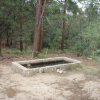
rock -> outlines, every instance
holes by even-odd
[[[87,58],[88,60],[92,60],[92,58]]]
[[[62,93],[64,97],[68,97],[67,98],[72,96],[74,94],[70,91],[65,91]]]
[[[63,70],[59,69],[57,69],[57,73],[58,73],[62,74],[63,72]]]

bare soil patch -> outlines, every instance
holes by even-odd
[[[89,65],[89,61],[88,63],[83,59],[80,60],[84,63],[85,61],[85,65],[87,64],[83,69],[79,70],[69,70],[62,74],[56,73],[47,73],[37,74],[32,77],[24,77],[12,71],[11,66],[11,62],[16,60],[20,61],[19,60],[29,59],[28,57],[26,58],[20,57],[22,58],[15,58],[11,60],[7,60],[7,59],[0,61],[0,100],[100,100],[100,78],[96,75],[87,73],[89,71],[91,71],[91,73],[94,71],[96,72],[98,69],[98,65],[93,67],[94,62],[90,61],[92,63]],[[88,65],[92,66],[92,67],[88,67]],[[92,69],[92,71],[90,70]],[[79,61],[79,58],[78,59]]]

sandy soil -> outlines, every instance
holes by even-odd
[[[94,77],[85,73],[81,71],[70,71],[62,74],[56,73],[47,73],[37,74],[32,77],[24,77],[19,74],[16,73],[12,71],[11,66],[11,61],[9,61],[5,63],[5,61],[1,61],[3,62],[0,62],[0,100],[100,100],[100,78],[98,77]],[[89,68],[88,71],[90,71]]]

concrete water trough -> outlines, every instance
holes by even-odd
[[[57,71],[57,69],[65,70],[66,68],[77,65],[81,63],[80,61],[76,60],[66,57],[56,57],[52,58],[40,59],[33,60],[29,60],[23,61],[12,62],[13,67],[12,65],[12,67],[14,71],[23,75],[24,76],[31,76],[35,74],[36,73],[48,72],[53,71]]]

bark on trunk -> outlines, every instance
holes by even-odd
[[[23,36],[22,31],[23,27],[22,22],[22,18],[21,16],[20,25],[20,51],[23,52],[23,37],[22,39]]]
[[[13,44],[13,41],[11,37],[10,42],[10,48]]]
[[[66,4],[67,0],[65,0],[64,8],[63,15],[64,15],[63,22],[63,24],[62,34],[61,47],[62,51],[64,48],[64,43],[66,30],[66,17],[65,19],[66,13],[66,8],[67,8]]]
[[[2,39],[0,37],[0,56],[2,56]]]
[[[43,43],[43,22],[42,24],[43,20],[44,8],[45,4],[45,0],[39,0],[37,1],[36,12],[36,18],[35,31],[34,41],[33,46],[33,55],[34,55],[41,51]]]
[[[9,47],[10,46],[9,43],[9,38],[7,36],[6,46]]]
[[[66,23],[64,19],[63,23],[63,27],[62,36],[61,48],[63,51],[64,47],[64,43],[65,37],[66,27]]]
[[[22,37],[20,37],[20,50],[22,53],[23,49],[23,44]]]

